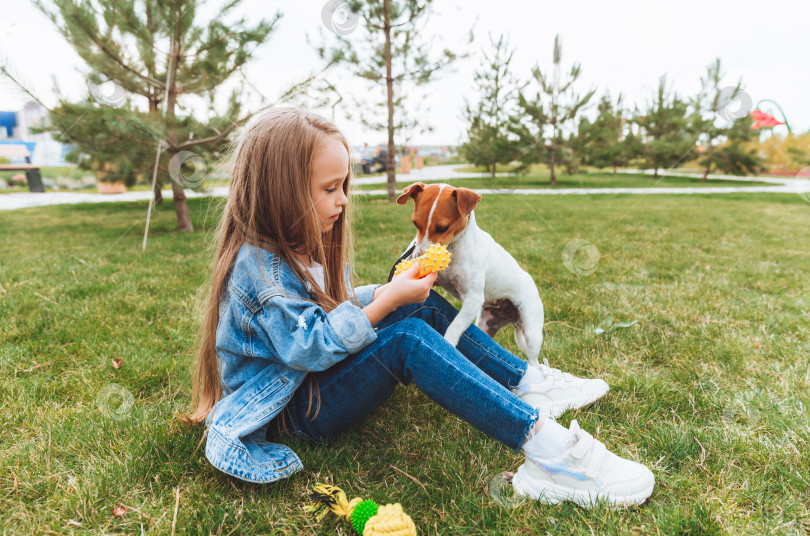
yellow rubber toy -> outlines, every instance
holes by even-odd
[[[302,508],[315,515],[316,519],[319,523],[329,511],[346,518],[352,525],[358,533],[364,536],[417,536],[415,524],[409,516],[404,512],[400,503],[388,504],[381,506],[370,500],[364,500],[358,497],[349,501],[344,492],[340,488],[319,482],[309,494],[311,502]]]
[[[441,271],[447,268],[451,260],[451,254],[443,244],[432,244],[424,254],[412,260],[404,260],[399,263],[394,271],[396,276],[412,267],[414,262],[419,262],[420,266],[420,271],[415,279],[420,279],[434,271]]]

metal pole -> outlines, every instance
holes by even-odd
[[[158,165],[162,146],[162,141],[158,143],[155,164],[153,170],[153,174],[151,186],[152,196],[149,201],[147,216],[142,247],[142,251],[145,251],[149,226],[152,207],[154,203],[155,195],[154,195]]]

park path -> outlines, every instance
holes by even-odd
[[[744,182],[767,182],[770,186],[676,187],[609,188],[558,188],[510,189],[509,174],[499,174],[496,179],[496,188],[475,188],[480,194],[496,194],[511,193],[525,195],[581,195],[632,194],[636,195],[659,194],[713,194],[736,193],[794,193],[810,199],[810,180],[772,177],[746,177],[709,174],[709,178]],[[25,192],[0,194],[0,210],[10,210],[33,207],[64,204],[140,201],[152,199],[152,191],[132,191],[118,194],[55,192],[35,193]],[[455,171],[464,165],[428,166],[420,170],[414,169],[407,177],[411,182],[443,180],[449,181],[465,178],[488,175]],[[206,192],[185,191],[188,198],[210,196],[228,196],[228,186],[211,188]],[[386,184],[387,175],[373,175],[366,177],[356,177],[352,179],[352,185],[371,184]],[[356,195],[387,195],[387,189],[352,191]],[[680,173],[669,172],[665,175],[700,178],[702,174]],[[622,170],[621,173],[653,174],[647,170]],[[171,199],[172,189],[165,189],[164,198]],[[399,174],[399,181],[404,176]]]

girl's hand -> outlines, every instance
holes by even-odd
[[[386,297],[394,308],[404,305],[415,303],[423,303],[428,297],[431,289],[438,276],[438,272],[432,272],[420,279],[415,279],[415,276],[419,274],[420,269],[419,262],[415,262],[409,269],[396,276],[387,284],[387,288],[385,292]]]

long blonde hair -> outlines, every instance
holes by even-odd
[[[238,253],[245,242],[267,249],[287,261],[300,280],[310,282],[318,304],[327,312],[348,299],[344,268],[349,263],[350,288],[354,289],[354,256],[351,229],[353,218],[352,203],[347,202],[342,215],[327,233],[322,232],[310,193],[311,169],[313,160],[332,137],[341,141],[349,153],[349,145],[344,135],[331,121],[315,113],[292,107],[273,107],[253,117],[228,150],[230,169],[230,189],[222,216],[214,235],[215,250],[209,271],[210,277],[200,289],[208,294],[198,315],[202,316],[197,339],[197,363],[193,374],[192,401],[193,410],[190,415],[176,415],[180,421],[186,423],[203,422],[223,395],[216,349],[216,334],[219,321],[219,305]],[[324,267],[324,287],[323,291],[310,273],[296,262],[295,251],[310,256]],[[344,194],[349,197],[351,174],[350,164],[343,187]],[[312,407],[313,376],[309,375],[310,411]],[[316,416],[320,408],[320,393],[316,386],[318,398]]]

